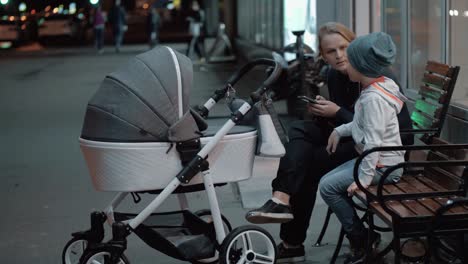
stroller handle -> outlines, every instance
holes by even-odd
[[[272,66],[275,68],[274,69],[267,79],[263,82],[262,86],[268,87],[269,86],[277,80],[281,73],[282,69],[280,65],[275,61],[271,59],[270,59],[260,58],[262,59],[257,59],[249,62],[245,64],[242,68],[232,75],[227,82],[226,86],[230,86],[228,85],[234,86],[242,77],[256,66],[263,65],[268,66]]]
[[[231,76],[224,87],[216,90],[211,97],[209,101],[202,106],[198,106],[196,110],[201,117],[207,117],[209,112],[210,108],[220,100],[224,98],[229,89],[233,87],[244,75],[250,71],[256,66],[263,65],[273,67],[273,69],[266,80],[262,84],[258,89],[251,93],[252,104],[259,101],[261,97],[276,80],[280,77],[282,70],[281,64],[271,59],[262,58],[251,61],[247,63]]]
[[[280,76],[283,68],[282,67],[277,61],[269,59],[259,59],[255,61],[252,62],[258,62],[253,66],[264,64],[262,65],[274,66],[273,70],[268,77],[258,89],[253,92],[250,96],[252,100],[254,103],[258,101],[259,101],[262,96],[269,88],[273,83],[275,83]]]

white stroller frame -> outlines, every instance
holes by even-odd
[[[281,72],[281,68],[278,63],[267,59],[258,59],[246,65],[230,78],[225,87],[216,91],[213,95],[203,106],[199,107],[198,111],[201,116],[206,117],[210,109],[232,89],[233,85],[246,73],[258,65],[265,65],[274,67],[269,77],[256,91],[252,93],[249,102],[244,102],[232,116],[200,150],[191,160],[149,204],[139,213],[134,218],[120,222],[116,222],[114,216],[114,211],[121,203],[130,192],[120,192],[114,197],[109,205],[104,210],[107,222],[112,226],[113,234],[112,240],[106,243],[101,243],[95,248],[102,251],[90,257],[85,255],[89,249],[83,247],[83,256],[80,257],[80,263],[94,263],[98,257],[104,255],[110,258],[111,263],[126,263],[129,261],[122,255],[126,247],[126,237],[141,224],[180,186],[189,183],[192,178],[200,172],[202,172],[203,183],[208,197],[217,242],[223,248],[225,240],[227,236],[217,198],[215,188],[215,183],[209,169],[203,170],[208,155],[236,124],[238,124],[251,109],[255,102],[259,101],[268,88],[279,76]],[[256,226],[255,231],[259,232],[270,240],[272,245],[267,246],[272,247],[275,253],[273,257],[264,256],[259,255],[258,263],[274,263],[276,256],[276,247],[272,238],[267,232]],[[189,209],[187,198],[185,193],[177,193],[179,203],[181,210]],[[254,261],[256,254],[241,257],[246,261]],[[69,253],[72,240],[65,247],[63,256]],[[217,259],[217,253],[213,258],[200,260],[205,263]],[[249,240],[244,243],[251,244],[249,236],[241,238]],[[220,263],[227,263],[226,258]],[[178,115],[182,115],[181,108]],[[68,264],[64,257],[63,262]],[[75,240],[77,237],[74,233]]]

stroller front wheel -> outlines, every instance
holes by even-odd
[[[235,229],[227,235],[222,244],[220,250],[220,264],[247,263],[261,263],[266,264],[271,263],[271,264],[275,263],[277,251],[274,240],[270,234],[264,229],[257,226],[242,226]]]
[[[92,250],[87,254],[85,256],[82,262],[78,262],[81,264],[105,264],[110,263],[111,253],[105,250]],[[116,264],[130,264],[129,260],[127,259],[125,255],[122,254]]]
[[[65,264],[72,264],[79,263],[79,260],[82,256],[88,244],[88,241],[84,239],[78,238],[72,238],[72,239],[68,241],[63,250],[62,255],[62,263]]]

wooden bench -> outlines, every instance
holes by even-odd
[[[438,138],[432,138],[428,145],[418,146],[386,147],[377,148],[364,152],[357,160],[354,171],[354,176],[360,189],[356,194],[357,198],[367,205],[366,214],[370,232],[375,227],[373,217],[376,216],[391,228],[393,235],[392,243],[377,256],[380,257],[385,254],[392,248],[395,253],[395,263],[400,263],[401,256],[400,239],[412,237],[427,236],[431,232],[438,235],[462,232],[468,232],[468,207],[460,205],[449,209],[446,213],[438,217],[443,224],[439,225],[434,231],[430,231],[434,219],[440,209],[450,201],[464,199],[467,193],[468,175],[468,144],[450,144]],[[377,151],[390,151],[392,150],[422,150],[427,151],[426,159],[422,161],[410,161],[395,165],[385,172],[379,184],[365,189],[361,186],[358,180],[358,171],[359,165],[363,158],[370,153]],[[383,184],[385,178],[393,169],[404,168],[405,172],[400,181],[393,184]]]

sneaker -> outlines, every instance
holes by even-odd
[[[291,211],[290,206],[281,204],[275,202],[270,199],[261,207],[257,209],[254,209],[248,212],[245,217],[248,222],[256,224],[271,223],[283,223],[291,221],[293,218]]]
[[[305,261],[305,252],[304,247],[305,246],[301,245],[298,247],[291,248],[287,248],[282,244],[284,243],[280,243],[277,247],[278,250],[276,263],[289,263],[300,262]]]

